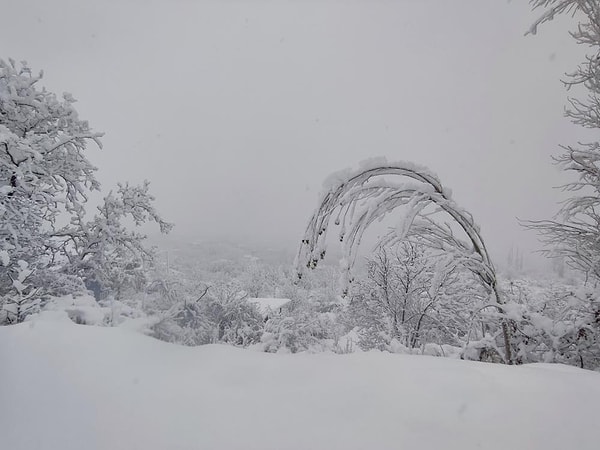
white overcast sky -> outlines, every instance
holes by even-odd
[[[181,232],[203,238],[228,237],[295,246],[316,203],[323,179],[330,173],[376,155],[428,165],[454,193],[455,200],[473,213],[494,256],[504,261],[511,245],[528,251],[536,247],[535,236],[520,229],[515,218],[549,218],[557,209],[558,192],[552,188],[566,179],[550,162],[560,143],[574,143],[582,133],[562,117],[566,94],[559,79],[581,59],[583,49],[576,47],[566,32],[575,20],[567,17],[543,27],[536,37],[523,35],[540,12],[531,12],[526,0],[268,1],[122,1],[3,0],[0,31],[1,57],[27,60],[33,69],[44,69],[44,86],[55,92],[69,91],[78,99],[77,110],[98,131],[105,131],[103,151],[90,147],[88,156],[99,168],[98,176],[106,190],[123,180],[138,182],[149,178],[159,209]]]

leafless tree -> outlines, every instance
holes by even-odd
[[[430,341],[425,340],[442,331],[450,331],[446,323],[453,322],[462,306],[463,298],[474,294],[472,287],[462,279],[460,270],[451,257],[446,257],[415,242],[403,241],[392,247],[379,247],[367,261],[367,273],[365,279],[359,281],[358,293],[352,296],[353,309],[359,317],[384,323],[389,339],[395,339],[410,348]],[[471,316],[469,311],[464,316]],[[440,332],[433,332],[434,327]]]
[[[546,252],[549,256],[565,258],[570,266],[582,272],[596,283],[600,278],[600,142],[594,141],[562,146],[564,152],[553,159],[563,170],[576,175],[575,180],[563,186],[563,190],[572,194],[563,204],[556,216],[551,220],[524,222],[525,226],[537,231],[547,246]],[[571,14],[578,19],[577,28],[570,34],[577,43],[589,47],[590,51],[584,60],[563,82],[568,89],[577,86],[588,93],[585,99],[569,98],[569,104],[565,114],[575,124],[592,129],[600,129],[600,3],[596,0],[533,0],[529,2],[536,8],[544,9],[544,12],[528,32],[535,34],[539,25],[549,21],[559,14]]]

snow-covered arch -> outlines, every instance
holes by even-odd
[[[357,170],[344,170],[333,174],[325,181],[318,207],[309,221],[296,258],[296,267],[300,278],[305,268],[315,268],[320,260],[325,257],[327,235],[333,218],[333,224],[339,226],[339,240],[342,244],[343,258],[341,262],[344,273],[342,282],[346,291],[352,280],[352,270],[363,234],[371,224],[382,219],[393,210],[401,209],[404,213],[397,227],[393,228],[379,241],[378,245],[385,245],[404,240],[417,238],[427,245],[450,253],[466,267],[473,271],[493,296],[499,311],[503,302],[497,288],[496,272],[477,226],[470,213],[455,203],[451,196],[451,192],[443,187],[438,177],[425,167],[406,162],[389,163],[385,158],[377,158],[362,163]],[[512,362],[507,324],[502,322],[505,348],[505,358],[508,363]],[[453,231],[457,226],[464,232],[466,239],[457,237]]]

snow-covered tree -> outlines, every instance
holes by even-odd
[[[342,243],[343,257],[341,264],[344,271],[343,285],[348,286],[353,280],[352,269],[356,260],[358,248],[365,231],[371,224],[382,219],[392,211],[401,212],[402,217],[397,226],[381,239],[378,246],[391,246],[400,241],[418,240],[422,244],[446,253],[455,261],[473,272],[488,291],[492,299],[489,307],[502,311],[503,300],[497,288],[496,272],[479,231],[471,215],[452,200],[450,191],[445,189],[438,178],[426,168],[407,162],[390,163],[384,158],[376,158],[363,163],[358,170],[346,170],[333,174],[326,181],[318,206],[308,223],[296,260],[297,274],[301,278],[305,268],[315,268],[320,260],[325,257],[327,235],[332,222],[340,227],[338,238]],[[500,324],[505,363],[512,363],[509,330],[506,320],[501,319]],[[463,238],[456,236],[457,230],[463,234]]]
[[[546,255],[563,260],[573,269],[584,274],[588,290],[573,293],[560,299],[552,310],[562,312],[548,316],[536,310],[517,315],[527,337],[521,344],[527,358],[532,342],[546,349],[546,359],[573,363],[574,359],[582,367],[597,367],[600,360],[600,301],[596,291],[600,277],[600,141],[590,137],[576,144],[561,146],[564,153],[554,158],[559,167],[575,176],[574,180],[563,186],[563,190],[570,195],[552,220],[526,222],[526,226],[538,232],[546,246]],[[600,127],[600,3],[596,0],[531,0],[532,7],[545,10],[530,29],[530,33],[535,34],[539,26],[561,14],[571,14],[578,21],[576,29],[570,33],[577,43],[590,49],[585,58],[567,77],[562,83],[575,94],[568,99],[569,104],[565,114],[574,124],[597,131]],[[564,298],[570,299],[565,304]]]
[[[575,175],[576,179],[562,188],[572,195],[566,200],[553,220],[528,222],[527,226],[537,231],[547,246],[547,255],[554,257],[565,258],[570,266],[583,273],[595,283],[600,280],[600,142],[594,139],[573,145],[561,146],[564,152],[554,160],[564,170]],[[573,88],[577,92],[587,92],[586,98],[570,98],[566,115],[574,123],[583,127],[596,130],[600,128],[600,3],[596,0],[533,0],[529,2],[536,8],[544,9],[543,13],[530,29],[530,33],[535,34],[539,26],[561,14],[571,14],[578,19],[577,28],[570,34],[576,42],[590,49],[584,61],[563,82],[568,89]]]
[[[31,282],[35,283],[34,278],[43,274],[49,275],[53,257],[51,242],[59,217],[77,214],[82,210],[89,191],[100,189],[94,174],[95,168],[83,154],[89,141],[100,145],[100,133],[93,132],[86,121],[80,120],[73,105],[75,101],[68,93],[62,99],[38,86],[43,74],[35,75],[25,63],[19,64],[11,60],[7,62],[0,59],[0,253],[5,263],[0,270],[0,294],[10,289],[12,281],[19,269],[19,261],[25,261],[32,272]]]
[[[422,245],[413,242],[403,241],[391,248],[381,247],[367,260],[367,275],[364,280],[360,280],[350,303],[350,310],[354,319],[354,324],[369,341],[378,341],[377,348],[388,347],[393,339],[410,349],[428,343],[461,345],[467,333],[468,323],[476,296],[480,295],[470,273],[460,270],[451,257],[431,251]]]
[[[146,181],[142,186],[131,186],[127,184],[120,184],[116,193],[111,192],[104,198],[104,202],[97,208],[97,214],[89,221],[82,212],[78,212],[72,219],[69,225],[56,232],[55,237],[61,242],[56,247],[61,249],[69,260],[68,269],[82,278],[89,284],[96,283],[101,290],[112,293],[118,300],[126,288],[131,287],[139,290],[146,282],[147,269],[154,263],[154,251],[144,245],[145,235],[128,229],[124,221],[129,219],[136,227],[148,222],[157,222],[162,233],[167,233],[173,226],[163,220],[152,204],[154,199],[148,192],[149,183]]]
[[[147,184],[141,187],[120,186],[117,195],[109,194],[98,216],[86,222],[84,206],[91,192],[101,189],[95,175],[96,169],[84,154],[88,143],[93,142],[100,146],[101,133],[94,132],[84,120],[79,119],[72,96],[66,93],[60,98],[39,85],[43,73],[34,74],[26,63],[0,60],[0,306],[6,303],[15,288],[14,280],[19,279],[24,263],[30,272],[26,280],[40,299],[49,294],[59,295],[84,289],[82,278],[89,279],[92,271],[96,279],[122,284],[118,277],[136,277],[142,255],[150,255],[142,246],[143,235],[127,232],[121,220],[127,216],[137,225],[149,220],[157,221],[164,232],[170,227],[160,219],[151,205],[152,198],[147,192]]]
[[[0,312],[0,323],[20,323],[30,314],[36,311],[39,306],[38,290],[31,286],[28,281],[33,273],[33,270],[29,269],[27,262],[20,260],[16,272],[16,276],[11,278],[13,291],[5,293],[4,298],[4,303]]]

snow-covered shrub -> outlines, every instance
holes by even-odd
[[[152,327],[152,335],[157,338],[168,342],[191,346],[202,345],[216,342],[214,328],[207,318],[201,305],[196,303],[186,304],[182,303],[177,305],[166,314],[161,317]]]
[[[116,326],[120,325],[124,322],[133,319],[137,319],[147,316],[138,305],[135,304],[138,302],[127,299],[118,300],[112,296],[110,296],[99,301],[98,300],[98,305],[106,310],[107,314],[105,320],[106,325],[111,326]]]
[[[460,357],[463,359],[486,362],[499,363],[503,362],[501,351],[498,347],[497,343],[498,339],[498,333],[493,334],[489,333],[485,333],[482,337],[476,340],[472,340],[468,341],[460,353]]]
[[[140,309],[123,302],[110,297],[99,302],[89,293],[76,295],[70,294],[62,296],[48,297],[36,313],[30,316],[31,320],[35,320],[37,314],[44,315],[63,316],[80,325],[109,326],[122,326],[130,322],[143,319],[147,321],[151,321],[144,312]],[[136,329],[145,327],[141,326]]]
[[[224,283],[210,286],[205,290],[203,295],[195,301],[177,303],[168,311],[163,316],[153,327],[155,337],[171,342],[180,343],[186,345],[200,345],[221,342],[244,347],[259,342],[263,328],[263,318],[254,305],[246,301],[246,293],[241,290],[237,283]]]
[[[501,361],[501,349],[497,344],[501,331],[498,325],[500,319],[509,324],[511,333],[511,346],[514,351],[515,363],[556,362],[592,369],[600,369],[600,302],[595,289],[583,286],[580,282],[579,287],[546,280],[542,281],[527,279],[501,280],[501,292],[506,301],[500,309],[494,304],[484,304],[475,311],[467,341],[463,349],[463,358],[496,362]]]
[[[49,298],[39,313],[46,316],[49,313],[55,316],[61,314],[67,317],[72,321],[78,324],[104,326],[108,324],[108,317],[110,313],[109,309],[98,304],[94,298],[89,294],[76,296],[70,295]]]
[[[557,362],[595,369],[600,368],[600,300],[595,289],[560,285],[552,285],[533,296],[524,296],[505,305],[505,314],[514,326],[513,340],[519,362]]]
[[[294,302],[286,314],[271,316],[266,323],[262,340],[264,351],[269,352],[287,351],[293,353],[304,351],[341,351],[339,344],[340,339],[344,333],[344,326],[338,322],[336,312],[320,312],[315,308],[319,305],[312,304],[307,300]]]

